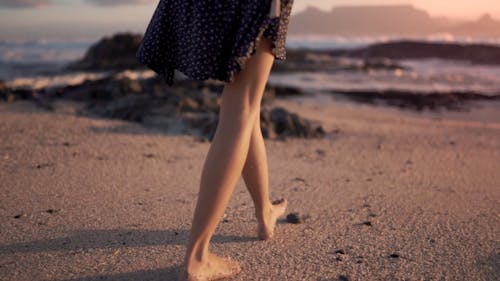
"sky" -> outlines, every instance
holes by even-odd
[[[159,0],[0,0],[0,40],[14,39],[19,40],[28,40],[44,38],[57,39],[64,39],[95,38],[121,31],[144,32]],[[363,0],[294,0],[292,14],[302,11],[309,5],[325,10],[330,10],[333,6],[350,5],[374,5],[397,4],[411,4],[417,8],[426,10],[433,16],[445,16],[450,18],[470,20],[479,18],[483,13],[489,13],[495,18],[500,19],[500,0]]]

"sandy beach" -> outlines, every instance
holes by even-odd
[[[272,198],[286,197],[289,201],[287,213],[298,212],[304,217],[303,223],[295,224],[279,221],[275,237],[271,242],[258,241],[252,201],[240,177],[224,219],[216,231],[211,249],[217,254],[230,256],[242,263],[243,271],[235,280],[500,280],[500,120],[478,118],[442,118],[436,115],[404,113],[396,109],[349,103],[321,103],[296,99],[276,99],[274,103],[321,122],[328,135],[322,139],[266,140]],[[58,102],[53,113],[39,108],[27,100],[0,104],[0,225],[0,281],[43,280],[64,281],[117,280],[174,280],[182,261],[196,199],[202,164],[210,145],[191,136],[174,134],[119,120],[92,118],[74,115],[74,103]]]

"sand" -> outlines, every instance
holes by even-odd
[[[500,280],[500,122],[437,117],[430,114],[414,114],[386,108],[354,104],[305,102],[291,99],[274,102],[309,118],[320,120],[329,134],[325,139],[290,139],[286,142],[266,140],[272,199],[284,196],[289,200],[288,212],[298,212],[306,218],[303,223],[293,224],[279,221],[273,241],[258,241],[252,201],[240,177],[224,219],[216,231],[211,248],[214,253],[231,256],[242,263],[243,271],[236,280]],[[0,280],[173,280],[182,261],[198,188],[203,162],[210,144],[186,135],[175,135],[119,120],[97,119],[74,115],[72,104],[60,102],[53,113],[38,109],[27,101],[0,105]]]

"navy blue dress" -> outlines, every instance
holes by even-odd
[[[190,78],[198,80],[213,79],[226,82],[231,82],[235,73],[244,68],[247,59],[255,53],[261,34],[273,42],[272,52],[277,60],[286,60],[286,54],[285,43],[293,0],[160,0],[149,23],[136,53],[136,59],[162,77],[165,82],[171,87],[174,82],[174,70],[178,70]]]

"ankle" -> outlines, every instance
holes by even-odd
[[[255,214],[257,219],[260,221],[262,221],[267,218],[272,211],[272,206],[271,202],[267,202],[267,203],[260,207],[256,208]]]
[[[186,267],[190,267],[189,266],[203,263],[207,261],[209,257],[209,253],[207,247],[188,247],[185,258],[185,263]]]

